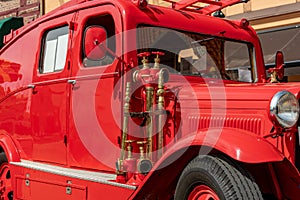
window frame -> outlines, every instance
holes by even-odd
[[[67,62],[68,53],[70,42],[70,29],[68,24],[63,24],[63,25],[52,27],[44,32],[42,35],[41,47],[40,52],[40,60],[38,68],[39,74],[50,74],[60,72],[64,70]],[[49,34],[50,33],[58,30],[65,29],[67,29],[62,32],[66,34],[56,34],[56,43],[55,54],[54,56],[55,58],[53,62],[54,62],[53,70],[49,71],[45,71],[45,58],[47,51],[47,37]],[[59,43],[58,40],[60,36],[67,36],[67,41],[66,46],[65,44],[66,49],[64,57],[65,61],[63,66],[62,64],[58,69],[56,65],[58,52],[58,48],[57,48]]]

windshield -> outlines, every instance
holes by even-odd
[[[144,26],[140,26],[137,30],[137,44],[139,51],[138,53],[145,52],[161,51],[165,53],[165,55],[161,57],[161,64],[171,68],[171,73],[176,73],[188,76],[200,76],[204,78],[212,78],[245,82],[254,82],[256,74],[254,69],[253,52],[253,46],[249,43],[239,41],[235,41],[224,38],[194,33],[181,32],[164,28]],[[154,55],[148,60],[153,63]]]

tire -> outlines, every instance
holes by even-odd
[[[12,179],[11,181],[11,178],[10,169],[7,158],[4,152],[1,152],[0,155],[0,199],[9,200],[13,200]]]
[[[229,161],[227,162],[219,158],[210,156],[198,156],[188,164],[182,173],[177,184],[174,199],[177,200],[192,200],[196,199],[221,200],[262,200],[263,198],[258,186],[252,177],[246,170],[242,168],[237,164]]]

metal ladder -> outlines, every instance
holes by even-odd
[[[164,1],[172,4],[172,8],[176,10],[180,10],[196,12],[205,15],[210,15],[215,12],[229,6],[240,3],[246,3],[250,0],[181,0],[177,1],[173,0],[162,0]],[[207,4],[204,6],[200,6],[196,4],[198,3],[202,3]]]

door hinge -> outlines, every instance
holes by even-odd
[[[71,21],[70,24],[69,29],[72,31],[76,31],[78,24],[75,22]]]

